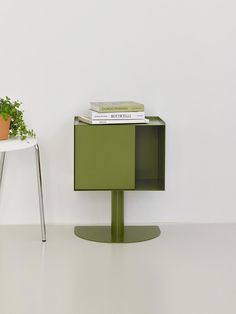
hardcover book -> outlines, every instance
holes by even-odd
[[[132,101],[119,101],[117,102],[92,102],[90,103],[92,111],[93,110],[99,112],[140,112],[144,111],[144,106],[143,104]]]
[[[90,109],[88,113],[88,116],[92,119],[98,120],[107,119],[145,119],[145,113],[144,111],[140,112],[118,112],[97,112]]]
[[[78,115],[79,120],[85,123],[90,124],[98,125],[99,124],[132,124],[145,123],[143,124],[149,123],[149,119],[113,119],[98,120],[100,119],[94,120],[87,116],[84,116],[80,115],[79,117]]]

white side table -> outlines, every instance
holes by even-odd
[[[46,229],[45,225],[44,208],[43,196],[42,185],[41,169],[40,160],[40,153],[38,144],[36,138],[28,138],[24,140],[22,140],[19,138],[11,138],[13,139],[1,140],[0,141],[0,150],[1,154],[0,165],[0,186],[1,188],[2,177],[6,152],[15,151],[34,147],[35,151],[36,161],[37,176],[38,186],[39,201],[40,215],[41,227],[42,241],[46,243]]]

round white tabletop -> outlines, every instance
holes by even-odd
[[[0,152],[7,152],[16,150],[20,150],[30,148],[36,145],[37,143],[37,142],[36,138],[27,138],[24,140],[22,140],[18,137],[14,138],[12,138],[5,140],[0,140]]]

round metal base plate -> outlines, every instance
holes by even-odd
[[[140,242],[148,240],[155,238],[159,236],[161,232],[158,226],[125,226],[123,235],[115,238],[112,235],[110,226],[76,226],[74,230],[76,236],[88,240],[97,242],[112,243],[127,243]]]

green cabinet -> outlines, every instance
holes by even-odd
[[[74,125],[74,191],[103,190],[111,190],[111,226],[79,226],[75,227],[75,234],[80,237],[89,240],[101,242],[111,242],[116,243],[137,242],[152,239],[160,235],[160,230],[158,226],[124,226],[124,191],[156,191],[165,189],[165,122],[158,117],[148,117],[150,121],[148,124],[97,125],[89,125],[79,121],[75,116]]]
[[[74,190],[164,190],[165,176],[165,124],[159,117],[149,117],[150,124],[108,125],[89,125],[79,121],[75,117],[74,136]]]

